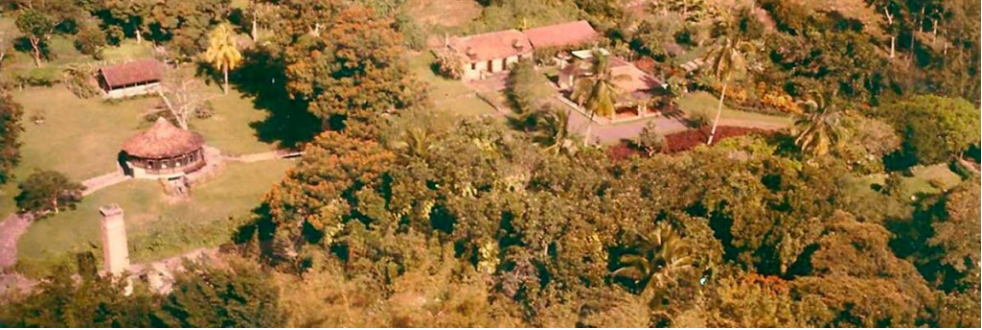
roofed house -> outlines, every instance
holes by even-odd
[[[204,138],[199,134],[179,128],[161,116],[151,128],[132,137],[123,144],[122,149],[125,161],[126,173],[138,178],[171,178],[180,177],[200,169],[206,165],[205,157],[203,152]]]
[[[582,21],[571,22],[539,27],[526,30],[523,32],[529,40],[532,46],[537,49],[548,48],[557,48],[581,46],[593,43],[598,40],[599,35],[588,22]]]
[[[101,88],[106,94],[106,98],[120,98],[150,93],[158,91],[163,74],[163,66],[157,61],[152,59],[148,59],[107,66],[99,69],[98,81]]]
[[[533,49],[527,37],[521,32],[512,29],[457,38],[447,43],[448,48],[462,56],[464,64],[461,77],[465,81],[481,79],[490,74],[507,71],[510,66],[522,59],[531,58]]]

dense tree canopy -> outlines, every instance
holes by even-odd
[[[341,8],[331,7],[337,13],[319,8],[321,4],[315,3],[298,3],[291,6],[290,34],[282,36],[278,41],[284,48],[288,89],[292,95],[308,103],[309,111],[321,119],[325,128],[342,128],[357,136],[371,137],[377,134],[377,127],[386,115],[424,102],[421,85],[409,74],[402,55],[401,35],[393,29],[392,20],[378,16],[373,10],[355,5],[345,6]],[[329,20],[319,17],[309,17],[311,10],[321,15],[331,15]]]
[[[23,130],[22,121],[23,111],[19,103],[15,102],[9,95],[0,91],[0,184],[5,183],[12,177],[12,171],[20,160],[20,135]]]
[[[398,0],[262,0],[248,1],[48,0],[7,2],[27,43],[18,49],[41,55],[50,36],[69,39],[91,54],[133,38],[169,55],[184,73],[190,59],[203,59],[224,74],[240,65],[225,81],[277,117],[291,118],[287,131],[316,125],[295,143],[304,154],[265,197],[218,258],[177,271],[172,292],[150,293],[140,284],[129,297],[121,279],[97,276],[91,254],[38,284],[34,293],[15,295],[0,308],[0,324],[7,326],[389,327],[863,327],[980,326],[979,177],[979,3],[971,1],[774,0],[556,1],[488,0],[468,8],[480,12],[456,26],[435,26],[413,16],[433,3]],[[468,102],[431,102],[424,79],[451,90],[458,82],[416,76],[406,59],[434,39],[504,29],[523,29],[576,19],[586,19],[601,33],[598,45],[671,86],[664,110],[706,114],[706,122],[747,111],[787,115],[786,128],[711,141],[668,153],[660,122],[675,119],[671,111],[616,148],[579,144],[580,114],[556,104],[551,80],[559,68],[537,68],[534,61],[518,62],[504,82],[514,116],[462,117]],[[40,214],[62,212],[79,201],[82,187],[57,172],[41,171],[18,181],[18,208]],[[596,52],[591,76],[580,79],[569,98],[597,116],[615,116],[620,91],[608,57]],[[6,95],[0,102],[0,184],[9,180],[18,159],[21,108]],[[195,76],[164,80],[162,94],[176,113],[192,114],[206,100]],[[696,110],[675,100],[697,90],[714,94],[717,101]],[[466,58],[437,51],[446,72],[460,71]],[[74,8],[66,12],[50,11],[52,2]]]
[[[917,96],[885,106],[881,110],[884,116],[888,118],[899,134],[904,137],[904,152],[918,162],[924,164],[931,164],[948,160],[959,156],[972,145],[978,145],[980,141],[980,114],[978,109],[965,100],[931,96]]]

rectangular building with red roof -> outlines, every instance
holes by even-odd
[[[489,74],[506,71],[508,67],[522,59],[531,58],[533,49],[526,36],[518,30],[507,30],[487,33],[458,38],[449,42],[447,46],[463,58],[464,65],[461,76],[463,80],[472,80],[481,79]]]
[[[119,98],[145,94],[155,92],[160,89],[160,84],[163,74],[163,66],[157,61],[153,59],[142,60],[107,66],[100,69],[98,79],[100,86],[106,94],[106,98]]]
[[[581,46],[596,42],[599,35],[588,22],[580,21],[564,23],[528,29],[523,32],[533,46],[538,49],[555,47],[560,48]]]

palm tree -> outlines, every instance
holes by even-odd
[[[652,303],[657,303],[657,293],[676,281],[678,274],[693,270],[693,259],[690,255],[689,247],[686,241],[677,235],[675,231],[665,222],[660,222],[657,227],[646,235],[641,236],[636,253],[623,255],[619,259],[620,268],[613,272],[612,276],[631,279],[637,287],[641,287],[640,294],[652,295]]]
[[[808,110],[806,114],[802,116],[795,122],[794,131],[795,138],[794,142],[804,153],[808,153],[814,156],[822,156],[828,154],[833,148],[839,148],[842,141],[842,131],[840,127],[840,114],[833,100],[837,93],[833,91],[828,97],[814,92],[812,99],[798,103],[804,108]]]
[[[594,51],[591,61],[591,71],[592,75],[578,79],[573,87],[573,92],[571,96],[580,106],[585,106],[585,108],[590,114],[590,122],[587,127],[587,131],[585,141],[589,141],[590,134],[593,120],[596,115],[611,117],[615,114],[616,109],[615,104],[618,96],[621,92],[613,82],[617,80],[627,79],[625,75],[614,76],[609,65],[609,55],[605,55],[598,51]]]
[[[722,36],[717,44],[706,56],[706,62],[710,64],[711,73],[714,77],[723,84],[718,103],[717,110],[710,135],[706,144],[712,144],[714,139],[720,117],[725,96],[730,80],[735,73],[741,72],[746,69],[746,56],[753,48],[753,44],[727,36]]]
[[[557,154],[568,149],[570,137],[568,129],[569,116],[571,110],[563,111],[558,109],[551,108],[542,111],[545,113],[541,116],[536,128],[535,140],[547,146],[545,150],[550,153]]]
[[[228,75],[229,71],[234,69],[242,60],[242,56],[236,48],[231,27],[227,24],[221,24],[209,34],[209,46],[203,58],[217,69],[223,71],[224,77],[224,92],[227,96],[229,89],[229,80]]]

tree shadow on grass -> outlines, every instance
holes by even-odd
[[[294,148],[303,143],[312,140],[321,130],[321,123],[319,119],[308,112],[306,103],[291,98],[286,90],[285,64],[262,47],[253,47],[243,52],[244,61],[241,66],[230,78],[240,92],[247,96],[253,97],[254,106],[270,113],[265,120],[249,124],[256,132],[257,136],[261,141],[269,143],[277,143],[280,148]]]

